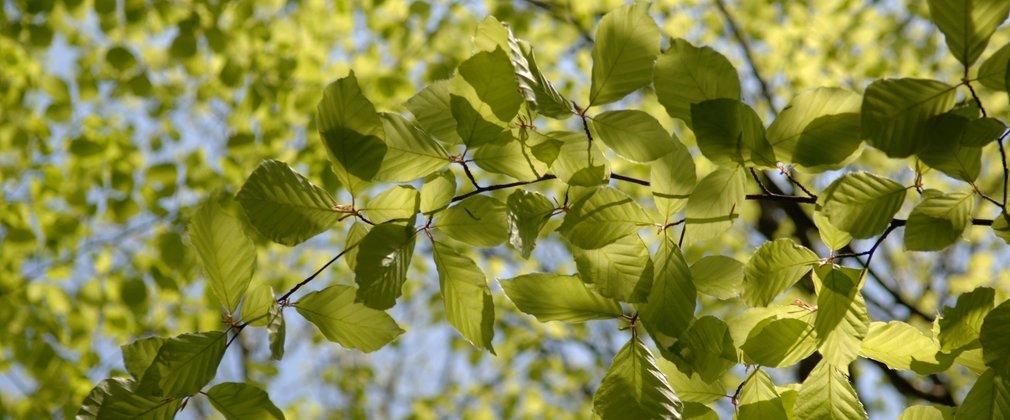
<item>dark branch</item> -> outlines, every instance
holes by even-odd
[[[728,27],[740,45],[749,66],[754,77],[759,84],[762,95],[769,105],[769,108],[773,115],[777,115],[772,94],[767,83],[761,76],[757,67],[749,42],[740,29],[738,24],[732,16],[722,0],[713,0],[720,13],[726,21]]]
[[[610,179],[618,180],[636,184],[644,186],[649,186],[652,184],[648,181],[647,181],[618,174],[612,172]]]
[[[770,194],[749,194],[745,196],[745,200],[753,200],[774,201],[813,204],[817,203],[817,197],[797,196],[774,194],[768,193]]]
[[[554,175],[546,174],[535,180],[531,181],[521,181],[504,184],[500,184],[481,187],[467,193],[453,197],[451,202],[456,202],[475,195],[485,192],[525,185],[558,178]]]
[[[290,296],[300,288],[307,284],[318,276],[323,271],[356,245],[346,248],[330,260],[311,275],[296,285],[275,301],[282,304],[287,301]]]

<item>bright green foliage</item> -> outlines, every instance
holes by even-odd
[[[242,319],[250,325],[261,327],[267,326],[270,322],[268,315],[275,303],[275,296],[272,287],[262,284],[249,291],[243,302],[241,310]]]
[[[953,410],[947,407],[932,405],[913,405],[904,410],[897,420],[953,420],[954,418]]]
[[[85,399],[75,418],[82,419],[128,418],[172,419],[182,399],[167,399],[162,397],[141,395],[134,392],[135,384],[132,380],[120,378],[105,379],[95,387]]]
[[[819,343],[819,351],[823,356],[825,362],[839,368],[845,368],[857,358],[860,343],[867,333],[870,320],[865,301],[860,293],[863,271],[851,268],[822,266],[815,270],[816,276],[820,281],[817,296],[817,316],[814,322],[814,327]]]
[[[784,239],[766,243],[759,248],[747,263],[744,276],[742,297],[750,306],[767,306],[778,295],[794,284],[804,275],[809,272],[818,259],[816,254],[804,247],[796,244],[792,241]]]
[[[586,250],[573,247],[572,252],[575,263],[583,281],[593,284],[597,292],[606,297],[629,303],[645,302],[653,286],[654,267],[648,248],[638,235],[630,235],[621,238],[614,242],[597,249]]]
[[[506,128],[506,124],[515,117],[523,100],[519,94],[512,64],[507,53],[499,48],[492,51],[479,52],[459,66],[457,76],[450,81],[450,110],[457,123],[457,133],[467,147],[474,147],[493,141]]]
[[[802,92],[795,96],[768,128],[767,139],[774,149],[775,155],[781,160],[791,161],[810,167],[826,164],[822,162],[840,163],[853,152],[860,142],[858,117],[855,122],[855,130],[851,130],[853,114],[859,115],[861,96],[855,92],[838,88],[817,88]]]
[[[783,420],[788,418],[782,397],[776,389],[770,377],[763,371],[757,368],[746,381],[741,389],[737,417],[742,420],[755,419]]]
[[[375,179],[383,181],[398,182],[405,182],[426,176],[443,168],[449,163],[449,157],[446,151],[432,136],[398,114],[386,113],[379,113],[384,131],[386,151],[382,160],[380,172],[376,174]]]
[[[407,277],[407,272],[414,249],[416,234],[411,226],[402,226],[394,224],[384,224],[373,227],[359,242],[354,270],[355,280],[358,285],[355,301],[361,301],[366,307],[383,310],[393,307],[396,299],[403,293],[401,289]]]
[[[679,247],[670,236],[664,236],[661,241],[659,247],[654,256],[654,272],[652,284],[645,302],[637,305],[642,322],[657,341],[680,337],[687,329],[693,320],[697,294],[691,278],[691,273]]]
[[[674,141],[672,151],[656,160],[651,164],[650,178],[653,198],[661,214],[668,218],[673,214],[681,210],[686,205],[687,201],[697,182],[696,170],[693,158],[687,148],[678,141]]]
[[[547,137],[555,139],[561,143],[558,152],[554,154],[556,158],[552,163],[551,170],[558,178],[568,185],[590,187],[605,183],[610,178],[611,172],[609,160],[605,158],[597,144],[588,141],[585,135],[573,132],[558,132],[554,133],[548,133]]]
[[[381,311],[373,309],[355,301],[355,288],[343,285],[334,285],[318,291],[309,293],[294,304],[298,312],[317,327],[326,338],[348,348],[358,349],[365,352],[372,352],[384,346],[404,332],[389,315]]]
[[[935,80],[915,79],[884,79],[873,82],[865,91],[861,111],[861,125],[862,135],[869,144],[883,151],[887,156],[897,158],[910,156],[924,147],[923,139],[927,132],[927,120],[950,110],[954,103],[956,91],[953,87]]]
[[[968,193],[954,193],[944,194],[934,191],[927,191],[923,199],[912,211],[907,220],[905,231],[905,248],[909,250],[924,251],[932,251],[941,250],[951,245],[960,238],[963,232],[971,223],[971,215],[974,208],[974,196]]]
[[[621,110],[604,112],[594,117],[592,126],[598,134],[601,141],[622,157],[635,162],[649,162],[669,153],[673,150],[675,141],[654,117],[642,111],[632,110]]]
[[[513,138],[511,131],[504,131],[493,141],[478,148],[473,155],[473,162],[482,169],[488,172],[506,175],[522,181],[530,181],[535,180],[547,173],[548,166],[543,162],[537,159],[532,149],[528,144]]]
[[[199,208],[189,226],[189,237],[202,261],[209,285],[220,303],[231,313],[237,308],[250,283],[256,264],[256,249],[251,239],[244,233],[241,221],[225,211],[212,199]]]
[[[991,368],[982,373],[966,396],[961,406],[957,409],[955,417],[957,420],[978,419],[996,420],[1010,416],[1010,383],[1003,374],[998,373]]]
[[[208,390],[206,394],[212,405],[229,420],[240,419],[285,419],[284,414],[270,400],[266,392],[254,386],[242,383],[228,382],[218,384]]]
[[[491,342],[494,335],[494,306],[484,273],[471,259],[440,242],[433,242],[433,256],[439,276],[442,295],[447,320],[469,341],[477,347],[485,348],[493,354],[494,350]]]
[[[427,176],[421,189],[419,199],[419,211],[426,216],[444,209],[449,205],[456,191],[456,179],[450,170],[444,170]]]
[[[689,375],[685,374],[679,370],[671,363],[661,359],[660,358],[659,363],[660,368],[667,378],[676,395],[685,403],[696,403],[705,404],[713,402],[725,397],[726,389],[725,385],[721,380],[705,381],[696,373]],[[698,322],[702,322],[703,317]]]
[[[731,99],[740,99],[740,82],[735,68],[723,55],[709,47],[696,47],[684,39],[676,38],[671,41],[670,45],[658,58],[655,65],[654,82],[657,97],[669,115],[691,124],[691,105],[712,99],[726,98]]]
[[[408,220],[419,211],[420,199],[418,191],[411,186],[397,185],[377,195],[367,202],[361,210],[365,213],[371,222],[377,224]]]
[[[536,244],[537,238],[554,211],[554,206],[543,194],[522,190],[518,190],[509,195],[506,204],[506,210],[508,229],[508,241],[520,254],[524,258],[529,258]]]
[[[323,97],[318,104],[316,117],[318,130],[333,162],[335,171],[342,184],[354,195],[378,174],[387,148],[383,140],[384,136],[383,125],[372,103],[362,94],[356,76],[352,71],[349,75],[327,85],[323,92]]]
[[[976,348],[981,345],[977,342],[985,316],[993,309],[995,293],[994,289],[982,287],[958,297],[955,307],[944,307],[943,317],[939,321],[939,331],[937,337],[941,345],[941,350],[948,353],[969,348]]]
[[[613,102],[646,85],[652,80],[655,61],[660,49],[661,35],[656,23],[648,13],[649,3],[639,3],[631,6],[624,6],[609,12],[600,20],[592,53],[593,63],[589,101],[587,107]]]
[[[160,346],[155,356],[138,379],[135,392],[142,395],[168,397],[183,397],[197,392],[214,377],[225,350],[227,335],[223,332],[184,334],[167,340]]]
[[[490,247],[499,245],[505,240],[508,234],[508,229],[505,206],[500,200],[482,195],[476,195],[463,200],[448,209],[437,218],[435,225],[439,231],[456,240],[478,247]]]
[[[817,339],[813,326],[804,320],[791,318],[765,320],[760,323],[751,331],[746,341],[741,347],[747,359],[756,364],[773,367],[789,366],[807,357],[817,349]]]
[[[919,151],[918,156],[926,165],[941,171],[949,176],[969,182],[973,182],[978,176],[981,170],[981,156],[982,152],[980,147],[964,146],[965,142],[972,143],[976,141],[970,138],[968,131],[973,122],[961,115],[950,113],[946,113],[930,119],[923,149]],[[971,137],[975,136],[980,134],[972,133]]]
[[[739,100],[731,99],[713,99],[691,105],[691,118],[699,148],[705,157],[720,165],[730,167],[744,166],[749,167],[774,167],[777,161],[772,147],[766,138],[764,126],[759,116],[748,106]]]
[[[843,369],[846,369],[846,365],[838,366],[822,360],[811,372],[801,386],[794,413],[796,419],[866,419],[867,415],[865,410]]]
[[[977,77],[980,84],[988,88],[999,91],[1005,91],[1006,87],[1005,78],[1008,61],[1010,61],[1010,42],[983,61],[979,68]]]
[[[678,418],[682,403],[675,394],[664,375],[660,372],[650,351],[638,337],[633,337],[617,354],[593,398],[593,411],[602,419],[637,418]]]
[[[328,192],[310,182],[283,162],[270,160],[262,162],[249,177],[236,197],[244,209],[251,224],[265,236],[278,243],[290,246],[296,245],[332,226],[341,216],[335,211],[336,201]]]
[[[998,375],[1005,376],[1010,374],[1010,355],[1006,351],[1010,346],[1010,301],[1000,304],[986,314],[980,330],[979,337],[986,365],[991,367]]]
[[[448,81],[443,80],[430,84],[407,101],[404,105],[414,116],[419,126],[425,131],[447,145],[463,143],[456,130],[457,124],[451,112],[449,85]]]
[[[596,249],[616,241],[621,238],[635,233],[643,227],[652,224],[642,206],[625,193],[612,187],[600,187],[587,193],[572,205],[570,210],[566,213],[563,224],[558,228],[559,233],[575,246],[585,249]]]
[[[721,299],[730,299],[736,297],[742,288],[745,274],[745,265],[729,257],[716,255],[704,257],[691,265],[690,270],[692,279],[698,292],[703,293]]]
[[[708,383],[719,380],[726,371],[738,363],[737,351],[728,327],[723,321],[712,316],[704,316],[694,322],[672,349],[699,377],[703,381]]]
[[[688,243],[714,238],[731,227],[734,219],[738,217],[737,210],[743,201],[746,176],[744,170],[740,169],[719,168],[702,178],[689,197],[684,211],[685,215]]]
[[[828,187],[819,210],[831,225],[850,234],[853,238],[867,238],[881,233],[886,229],[904,201],[907,191],[905,187],[893,180],[864,172],[857,172],[844,175]]]
[[[589,287],[576,276],[537,273],[499,280],[504,292],[520,311],[534,316],[541,322],[555,321],[578,322],[597,319],[607,319],[619,317],[623,314],[620,305],[615,301],[604,297]]]
[[[1001,239],[1003,239],[1006,243],[1010,244],[1010,216],[1005,211],[998,216],[994,220],[992,226],[992,230],[995,235]]]
[[[885,322],[871,322],[867,333],[860,347],[860,356],[883,362],[892,369],[913,370],[921,374],[930,373],[941,371],[951,362],[939,352],[939,345],[913,326],[899,321]]]
[[[267,316],[268,322],[267,326],[268,336],[268,342],[272,360],[278,361],[282,359],[284,354],[286,335],[286,326],[283,314],[279,306],[272,306]]]
[[[993,33],[1001,23],[1006,20],[1010,11],[1010,3],[999,0],[929,0],[928,4],[932,20],[945,35],[945,39],[950,51],[966,68],[971,66],[980,57]]]
[[[128,372],[136,379],[143,377],[144,373],[154,360],[160,349],[169,339],[159,337],[151,337],[137,340],[129,344],[121,346],[124,364]]]

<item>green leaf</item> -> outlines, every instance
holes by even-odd
[[[450,81],[450,110],[457,123],[457,132],[465,145],[471,148],[494,140],[498,135],[516,115],[523,101],[514,73],[514,68],[507,53],[499,48],[492,51],[479,52],[458,66],[456,77]]]
[[[473,261],[450,247],[439,242],[433,242],[433,255],[439,277],[446,318],[466,339],[476,347],[485,348],[493,354],[495,353],[492,344],[494,333],[494,306],[485,275]]]
[[[634,337],[618,352],[593,397],[593,412],[603,420],[636,418],[680,418],[682,404],[670,386],[666,378],[658,368],[651,353],[639,338]]]
[[[803,131],[796,143],[792,161],[806,167],[812,171],[819,171],[838,168],[858,150],[862,142],[860,135],[860,118],[858,113],[847,113],[820,117],[811,122]]]
[[[125,72],[136,66],[137,60],[130,50],[122,46],[118,45],[111,48],[106,52],[105,59],[110,65],[120,72]]]
[[[600,319],[610,319],[620,317],[623,313],[620,306],[616,301],[603,297],[588,287],[576,276],[536,273],[500,280],[500,283],[505,293],[520,311],[534,316],[541,322],[555,321],[578,322]]]
[[[981,170],[981,147],[962,147],[962,140],[967,132],[970,123],[967,117],[951,113],[947,113],[930,119],[927,123],[929,129],[926,134],[925,147],[917,154],[922,162],[933,168],[937,169],[952,177],[972,183],[978,176]]]
[[[686,243],[692,243],[713,238],[730,228],[735,218],[739,217],[736,210],[741,208],[744,200],[746,175],[743,169],[719,168],[705,176],[698,184],[690,195],[685,210],[686,230]]]
[[[961,146],[968,147],[983,147],[998,139],[1007,129],[1006,125],[1000,120],[990,117],[984,117],[978,119],[969,121],[965,130],[961,135],[960,140]]]
[[[757,249],[747,264],[743,284],[742,297],[747,304],[753,306],[766,306],[773,301],[775,297],[793,285],[803,276],[812,269],[819,259],[814,252],[788,239],[780,239],[771,242],[767,242]]]
[[[689,268],[674,239],[664,235],[654,257],[654,272],[652,284],[646,302],[637,305],[642,323],[658,342],[662,336],[678,338],[687,330],[694,318],[697,296]]]
[[[420,192],[419,203],[419,211],[423,214],[429,216],[448,207],[456,191],[456,179],[453,173],[449,170],[445,170],[430,175],[426,177]]]
[[[971,223],[972,213],[974,206],[974,194],[959,192],[940,195],[927,196],[913,209],[907,220],[904,239],[905,249],[916,251],[936,251],[944,249],[951,245],[959,239],[964,231]]]
[[[202,205],[195,213],[190,223],[188,230],[191,241],[201,259],[210,287],[220,303],[227,309],[228,313],[233,313],[238,306],[249,285],[256,266],[256,247],[243,230],[242,222],[222,209],[213,198]]]
[[[672,363],[659,358],[658,363],[660,369],[665,375],[672,388],[682,401],[703,404],[712,403],[726,397],[726,385],[720,380],[704,380],[698,373],[693,373],[689,375],[682,372]],[[736,351],[732,350],[735,358]]]
[[[490,52],[500,48],[507,53],[511,51],[509,44],[509,39],[511,35],[511,31],[501,22],[492,16],[487,16],[478,24],[473,38],[474,42],[475,51],[486,51]]]
[[[980,287],[971,292],[960,295],[954,307],[945,306],[943,310],[943,317],[938,320],[939,330],[938,338],[940,342],[942,351],[949,353],[979,347],[978,341],[984,318],[994,307],[995,290],[987,287]]]
[[[652,162],[650,173],[650,183],[654,202],[664,217],[668,218],[685,207],[689,197],[697,182],[696,170],[693,158],[685,145],[678,141],[673,141],[673,151]]]
[[[967,68],[974,64],[985,49],[990,37],[995,31],[1007,18],[1010,11],[1010,3],[1000,0],[928,0],[931,19],[944,34],[949,51]]]
[[[388,224],[374,226],[361,240],[357,247],[356,263],[354,268],[355,280],[358,286],[356,302],[362,302],[369,308],[383,310],[393,307],[397,298],[401,295],[415,244],[416,235],[412,223],[407,226]]]
[[[168,340],[160,347],[156,356],[136,386],[136,393],[143,395],[169,397],[184,397],[194,394],[213,379],[226,347],[227,336],[225,332],[215,331],[215,332],[183,334]]]
[[[137,340],[127,345],[121,346],[124,364],[128,372],[136,379],[142,378],[145,372],[153,362],[157,354],[160,349],[168,339],[161,337],[150,337]]]
[[[977,76],[978,81],[984,86],[995,91],[1006,91],[1005,77],[1007,70],[1007,65],[1010,60],[1010,42],[985,59],[979,68]]]
[[[485,171],[507,175],[521,181],[533,181],[547,173],[548,166],[536,158],[532,150],[525,144],[513,136],[511,131],[504,131],[497,139],[481,146],[472,154],[472,161]]]
[[[493,247],[502,243],[508,235],[505,206],[500,200],[484,195],[474,195],[463,200],[446,210],[437,220],[435,227],[440,231],[452,238],[477,247]]]
[[[988,369],[979,377],[956,412],[955,418],[959,420],[970,420],[983,419],[996,420],[1010,417],[1010,383],[1005,376],[992,369]]]
[[[1007,213],[1003,212],[995,219],[991,227],[994,235],[1002,239],[1007,243],[1010,244],[1010,217]]]
[[[860,346],[860,356],[879,361],[885,364],[892,369],[913,370],[921,374],[936,373],[944,370],[950,365],[952,358],[941,357],[939,345],[932,338],[927,336],[911,325],[898,321],[891,321],[887,323],[879,322],[871,322],[866,336]]]
[[[572,252],[579,274],[583,281],[594,284],[595,288],[601,295],[624,302],[644,302],[652,285],[653,277],[653,266],[648,249],[642,239],[636,235],[629,235],[598,249],[588,250],[573,247]]]
[[[782,398],[776,390],[775,386],[771,379],[763,370],[758,369],[746,380],[741,389],[737,417],[742,420],[752,419],[775,420],[784,420],[788,418]]]
[[[506,199],[506,210],[509,244],[519,251],[524,259],[528,259],[534,248],[540,232],[547,223],[554,211],[554,205],[542,194],[525,190],[516,190]]]
[[[692,265],[690,269],[692,279],[698,292],[712,296],[722,300],[732,299],[739,294],[744,280],[745,266],[737,260],[725,256],[717,255],[703,257]]]
[[[699,148],[704,156],[717,164],[728,167],[747,166],[774,167],[777,163],[773,148],[766,138],[765,129],[760,117],[750,107],[739,100],[722,98],[709,100],[691,105],[692,123]]]
[[[551,166],[551,170],[557,177],[568,185],[590,187],[606,183],[609,179],[611,174],[609,161],[600,150],[596,143],[589,142],[584,134],[572,132],[551,132],[546,136],[561,143],[557,156]]]
[[[657,25],[648,13],[649,3],[639,3],[634,5],[626,5],[608,12],[599,22],[592,53],[593,63],[589,104],[586,108],[616,101],[630,93],[645,86],[652,80],[654,63],[660,50],[661,34]]]
[[[867,414],[846,374],[841,369],[847,369],[847,365],[841,366],[830,364],[826,360],[820,362],[809,374],[802,384],[794,408],[794,415],[797,420],[812,419],[868,419]]]
[[[841,230],[831,224],[821,211],[814,211],[813,218],[815,225],[818,229],[818,233],[825,246],[832,250],[839,250],[851,242],[852,236],[847,232]],[[830,194],[830,187],[824,191],[823,195]]]
[[[591,191],[578,199],[566,214],[562,225],[558,228],[558,232],[573,245],[583,249],[596,249],[616,241],[622,237],[634,234],[643,227],[652,224],[644,209],[633,199],[624,192],[608,186],[604,186]]]
[[[408,220],[418,212],[420,202],[418,192],[412,186],[406,185],[396,185],[384,191],[368,201],[366,205],[360,210],[364,211],[372,223],[379,224],[394,221],[400,222]]]
[[[982,347],[985,364],[1002,376],[1010,375],[1010,355],[1007,351],[1010,346],[1010,301],[1005,301],[990,311],[985,317],[980,330],[979,338]]]
[[[912,405],[904,410],[897,420],[954,420],[954,412],[953,407],[933,405]]]
[[[226,382],[215,385],[207,391],[206,395],[211,404],[228,420],[247,419],[284,419],[285,417],[282,411],[274,405],[265,391],[255,386],[243,383]]]
[[[268,336],[268,342],[271,353],[271,360],[279,361],[283,358],[286,332],[286,326],[281,306],[273,305],[270,309],[268,316],[269,321],[267,326]]]
[[[714,316],[704,316],[695,321],[690,327],[674,345],[672,349],[689,364],[694,373],[697,373],[702,381],[711,383],[719,380],[723,374],[738,363],[738,352],[734,344],[732,336],[726,323]]]
[[[841,230],[849,233],[852,237],[862,239],[871,237],[881,233],[887,228],[904,201],[908,188],[888,178],[864,172],[846,173],[833,183],[822,196],[823,200],[820,210],[831,225]]]
[[[656,95],[659,101],[666,109],[669,115],[682,120],[691,127],[691,105],[712,99],[726,98],[731,99],[740,99],[741,88],[738,74],[733,66],[723,55],[709,47],[696,47],[684,39],[676,38],[671,40],[670,47],[659,56],[655,65],[654,82]]]
[[[839,368],[845,368],[857,358],[860,343],[867,334],[870,320],[865,302],[860,293],[863,271],[851,268],[826,265],[814,269],[819,282],[817,297],[817,316],[814,322],[814,329],[817,334],[819,350],[824,357],[825,362]]]
[[[709,407],[703,404],[695,402],[684,402],[681,414],[681,420],[719,420],[719,417],[716,411]]]
[[[817,159],[828,160],[828,156],[836,157],[851,139],[847,136],[829,137],[825,140],[809,134],[802,147],[798,149],[798,145],[803,139],[803,134],[814,121],[824,117],[836,116],[824,121],[830,121],[841,116],[860,112],[861,96],[849,90],[838,88],[817,88],[803,91],[796,95],[769,126],[767,132],[767,139],[774,149],[776,155],[781,161],[791,158],[791,162],[798,162],[797,157],[801,155],[806,159],[813,160]],[[824,128],[834,126],[834,124],[820,123],[823,128],[814,127],[811,133],[823,132]],[[825,156],[820,148],[830,146],[833,153]],[[858,119],[854,136],[859,140]]]
[[[422,129],[444,143],[450,145],[461,144],[462,140],[457,132],[457,125],[451,110],[449,81],[441,80],[428,85],[405,103],[405,107],[412,113]]]
[[[289,246],[294,246],[328,229],[340,218],[341,214],[333,210],[337,204],[335,199],[329,193],[310,182],[285,163],[274,160],[268,160],[261,163],[248,178],[236,198],[245,210],[251,224],[261,233],[275,242]]]
[[[374,180],[389,182],[409,182],[426,176],[442,169],[450,163],[449,155],[443,147],[430,135],[422,130],[399,114],[387,113],[379,113],[384,130],[386,150],[381,163],[380,169],[374,176]]]
[[[354,195],[366,186],[378,173],[387,150],[384,138],[383,124],[374,106],[362,93],[354,73],[350,72],[348,76],[337,80],[327,85],[323,92],[323,97],[317,105],[316,125],[329,154],[331,161],[335,164],[334,169],[342,184]]]
[[[156,420],[167,419],[173,419],[182,399],[140,395],[134,392],[135,382],[122,378],[111,378],[102,381],[91,391],[85,399],[75,418],[85,420],[142,418]]]
[[[650,162],[673,151],[674,141],[672,137],[655,118],[645,112],[637,110],[615,110],[601,113],[592,119],[592,125],[597,132],[600,140],[623,158],[636,162]]]
[[[357,265],[357,257],[359,248],[357,246],[364,237],[370,230],[370,226],[363,223],[354,223],[348,230],[345,238],[344,251],[345,254],[343,259],[349,268],[354,271]]]
[[[864,94],[861,112],[861,124],[862,136],[871,145],[881,150],[890,157],[895,158],[907,157],[919,151],[924,145],[924,139],[928,129],[927,124],[928,120],[953,108],[956,92],[955,88],[944,83],[932,80],[904,78],[906,79],[886,79],[876,80],[868,86]]]
[[[243,302],[241,312],[241,320],[253,326],[263,327],[268,325],[269,321],[268,315],[275,302],[273,289],[268,285],[264,284],[260,284],[249,292]]]
[[[526,67],[521,68],[517,61],[513,62],[516,68],[516,73],[520,88],[529,89],[535,96],[535,108],[538,113],[553,118],[563,119],[569,116],[574,112],[570,101],[560,94],[541,71],[537,63],[533,48],[527,42],[519,40],[517,42],[522,56],[526,62]]]
[[[813,353],[817,348],[817,340],[814,328],[805,321],[793,318],[785,318],[760,322],[749,334],[741,349],[749,360],[761,365],[771,367],[784,367],[793,365]]]
[[[377,350],[393,340],[404,332],[388,314],[355,302],[356,291],[353,287],[342,285],[333,285],[322,290],[310,293],[294,304],[298,312],[317,327],[328,340],[338,343],[342,346],[368,352]]]

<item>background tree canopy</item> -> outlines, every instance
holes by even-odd
[[[651,3],[520,1],[58,1],[12,0],[0,7],[0,340],[0,416],[17,417],[425,418],[457,417],[618,418],[1005,418],[1010,404],[1010,226],[1005,145],[1010,34],[1004,26],[1010,7],[1004,0],[782,1],[674,0]]]

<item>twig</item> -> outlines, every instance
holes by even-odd
[[[1003,141],[1010,132],[1010,131],[1005,131],[997,140],[997,142],[1001,157],[1001,161],[1003,170],[1003,195],[1002,199],[1004,214],[1006,211],[1008,181],[1010,177],[1010,167],[1008,167],[1005,149]]]
[[[813,197],[784,195],[778,194],[749,194],[745,196],[746,200],[780,201],[785,202],[803,203],[810,204],[814,204],[817,202],[817,198]]]
[[[465,174],[475,189],[480,189],[480,187],[477,182],[469,167],[464,160],[459,162],[462,166]]]
[[[1001,204],[1002,203],[992,198],[980,190],[974,182],[968,183],[971,185],[975,192],[977,194],[983,199],[992,203],[998,207],[1002,209],[1005,207],[1005,202]],[[1004,199],[1005,201],[1005,196]]]
[[[962,80],[962,84],[966,86],[969,90],[972,97],[982,113],[982,117],[987,117],[987,113],[979,97],[970,82],[967,75],[968,69],[966,66],[965,71],[965,75]]]
[[[868,267],[876,250],[891,232],[897,228],[907,224],[907,220],[897,219],[893,219],[884,232],[880,235],[871,248],[867,251],[856,253],[849,253],[836,255],[831,259],[838,258],[857,257],[867,255],[868,257],[864,265]]]
[[[753,168],[749,168],[749,171],[752,176],[752,177],[760,187],[762,191],[765,195],[773,195],[764,184],[760,179],[758,175],[756,170]]]
[[[618,174],[612,172],[610,179],[618,180],[636,184],[644,186],[651,186],[651,182],[643,180]]]
[[[756,65],[753,54],[748,41],[743,34],[722,0],[713,0],[719,11],[726,21],[729,29],[740,45],[749,66],[754,77],[759,84],[762,95],[769,105],[770,112],[777,117],[773,97],[767,83],[761,76]]]
[[[335,256],[311,275],[296,285],[275,301],[282,304],[287,301],[290,296],[299,289],[314,279],[324,270],[345,254],[347,252],[357,246],[356,244],[345,249]]]
[[[521,181],[504,184],[491,185],[484,187],[480,187],[470,192],[453,197],[450,202],[456,202],[474,195],[480,194],[484,192],[531,184],[558,178],[554,175],[546,174],[535,180],[531,181]]]

